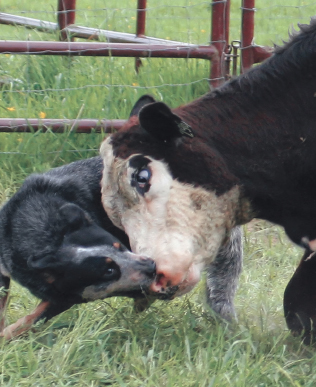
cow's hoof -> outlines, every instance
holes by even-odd
[[[308,345],[312,344],[316,342],[316,326],[314,326],[314,321],[310,318],[304,313],[297,313],[289,312],[286,317],[286,321],[287,325],[291,332],[293,336],[297,337],[301,337],[304,343],[304,344]]]

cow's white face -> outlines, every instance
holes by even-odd
[[[148,256],[155,260],[157,268],[157,277],[150,289],[155,292],[168,294],[174,292],[177,286],[176,296],[183,294],[191,290],[199,280],[205,263],[211,262],[215,257],[218,250],[234,225],[235,219],[235,214],[239,199],[239,190],[237,186],[218,196],[213,192],[198,186],[182,183],[172,177],[167,164],[163,161],[139,154],[134,154],[124,159],[114,155],[110,137],[101,145],[101,152],[104,162],[104,169],[102,181],[102,200],[104,208],[115,225],[123,229],[129,237],[133,252]]]

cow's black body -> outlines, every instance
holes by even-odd
[[[187,122],[192,125],[200,138],[222,157],[226,168],[232,176],[225,175],[225,179],[219,176],[213,177],[219,186],[219,193],[231,188],[235,184],[240,184],[245,197],[250,199],[255,216],[282,225],[291,239],[300,245],[303,236],[311,240],[316,238],[316,197],[314,193],[316,186],[316,25],[314,20],[310,26],[301,26],[302,32],[282,48],[276,49],[276,53],[263,64],[217,90],[186,106],[175,111]],[[207,120],[210,130],[202,130],[203,125]],[[198,182],[207,186],[212,184],[208,180]]]

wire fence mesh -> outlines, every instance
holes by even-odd
[[[209,90],[210,61],[203,59],[144,58],[139,72],[135,72],[135,62],[133,58],[101,57],[96,56],[88,57],[15,55],[9,51],[0,55],[0,117],[7,118],[73,119],[88,118],[99,120],[127,118],[133,104],[141,95],[148,93],[174,107],[198,97]],[[9,172],[19,168],[23,176],[34,170],[39,170],[78,158],[87,157],[97,153],[98,147],[103,135],[95,134],[81,139],[74,133],[54,136],[49,133],[43,137],[18,133],[10,134],[0,133],[0,148],[3,169]],[[200,1],[176,0],[171,3],[165,0],[148,0],[146,14],[146,36],[198,45],[209,45],[211,40],[212,1]],[[316,13],[316,2],[311,0],[256,0],[255,5],[255,43],[269,46],[287,40],[289,27],[298,23],[308,23],[310,17]],[[77,0],[75,25],[134,34],[136,30],[137,1],[123,0],[119,2],[112,0]],[[0,12],[56,23],[57,19],[57,0],[1,0]],[[1,25],[2,39],[6,40],[37,41],[58,41],[58,30],[47,33],[20,26]],[[230,4],[230,40],[240,40],[242,0],[232,0]],[[76,38],[76,42],[83,42],[83,39]],[[56,151],[60,157],[56,159]]]
[[[209,77],[209,62],[204,60],[185,61],[174,59],[145,59],[139,75],[135,74],[133,58],[81,58],[77,59],[49,57],[45,58],[12,56],[9,51],[1,56],[0,69],[0,85],[5,91],[5,106],[11,110],[1,109],[1,116],[5,117],[7,112],[16,117],[29,117],[32,112],[27,101],[33,100],[31,106],[37,106],[37,116],[44,113],[51,118],[75,118],[78,99],[85,101],[85,117],[98,118],[111,113],[113,118],[121,118],[127,111],[108,106],[118,103],[120,99],[114,101],[118,89],[121,94],[124,88],[126,96],[123,100],[131,97],[131,91],[142,92],[151,91],[160,97],[175,92],[176,96],[183,94],[183,102],[190,98],[192,89],[196,89],[197,84],[201,85],[199,92],[207,91],[207,81]],[[146,35],[167,40],[174,40],[193,44],[206,45],[210,44],[212,2],[176,0],[170,5],[161,1],[148,1],[146,17]],[[287,38],[287,32],[290,26],[299,22],[307,22],[309,17],[315,13],[316,2],[310,1],[287,0],[286,2],[280,0],[270,1],[256,0],[255,43],[265,45],[271,45]],[[76,24],[93,28],[135,33],[137,1],[125,1],[115,2],[99,0],[89,1],[77,1],[76,14]],[[1,4],[1,12],[23,16],[56,23],[56,13],[57,1],[46,2],[42,0],[25,2],[21,0],[10,1],[4,0]],[[1,25],[3,39],[30,41],[34,40],[53,41],[58,39],[57,32],[49,34],[26,28]],[[231,40],[240,40],[241,1],[232,0],[231,4],[230,29]],[[41,97],[46,100],[51,96],[55,101],[54,106],[42,105]],[[96,101],[103,102],[103,109],[96,115]],[[74,102],[68,108],[65,98]],[[81,96],[74,98],[74,92]],[[99,96],[94,99],[91,94]]]

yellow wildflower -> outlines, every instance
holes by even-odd
[[[39,115],[40,118],[42,119],[46,118],[46,113],[44,112],[40,112]]]
[[[132,16],[131,18],[132,20],[136,20],[136,17]]]
[[[22,142],[23,140],[20,136],[17,140],[18,142]]]
[[[203,29],[202,28],[201,32],[204,33],[207,31]]]
[[[132,87],[133,86],[136,87],[134,86],[139,86],[139,84],[135,82],[136,83],[132,83]]]
[[[10,111],[15,111],[16,110],[15,107],[8,107],[7,110]]]

